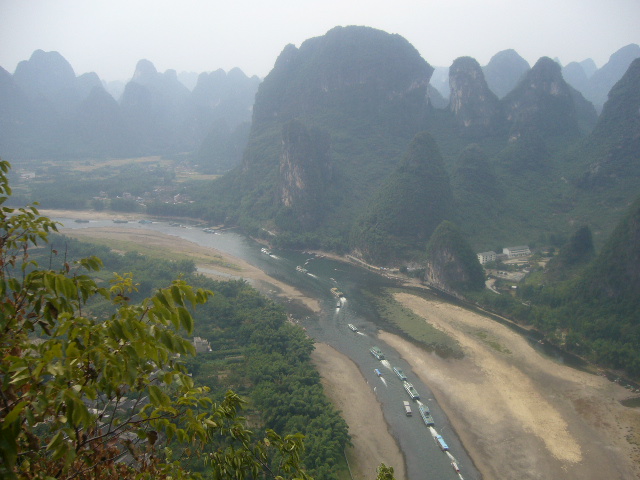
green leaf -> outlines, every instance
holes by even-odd
[[[11,423],[13,423],[18,417],[24,408],[29,402],[27,401],[21,401],[15,406],[3,420],[3,430],[9,427]]]

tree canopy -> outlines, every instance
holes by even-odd
[[[193,345],[180,334],[193,332],[192,307],[206,303],[212,291],[193,287],[179,279],[135,305],[128,296],[136,287],[131,275],[115,276],[109,287],[101,286],[88,274],[101,268],[102,262],[96,256],[65,263],[59,271],[40,267],[31,257],[31,252],[47,242],[49,233],[57,230],[56,223],[38,213],[36,206],[13,209],[3,205],[12,192],[6,179],[10,164],[0,160],[0,354],[3,358],[0,367],[0,477],[5,478],[81,478],[191,478],[195,475],[184,468],[179,459],[198,453],[206,456],[211,478],[310,478],[301,468],[302,434],[280,436],[270,429],[259,440],[238,414],[243,400],[231,391],[217,404],[207,395],[209,388],[196,386],[180,359],[195,352]],[[114,308],[103,318],[92,317],[85,305],[95,296],[106,298]],[[210,444],[221,446],[213,451],[203,449]]]

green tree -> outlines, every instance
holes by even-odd
[[[198,454],[204,456],[212,478],[309,478],[300,467],[301,435],[280,436],[269,430],[258,441],[238,413],[243,400],[230,391],[218,405],[207,396],[208,388],[195,386],[180,358],[194,353],[193,345],[180,334],[193,331],[192,307],[206,303],[212,292],[191,287],[180,279],[137,304],[132,304],[128,296],[136,287],[130,275],[116,276],[109,287],[99,286],[89,273],[100,269],[102,263],[97,257],[88,257],[72,264],[65,261],[61,270],[44,269],[30,258],[30,251],[47,242],[49,232],[58,230],[55,222],[39,214],[35,206],[13,209],[3,205],[12,193],[6,177],[10,164],[0,160],[0,443],[0,477],[9,479],[192,478],[179,459]],[[112,312],[103,318],[92,317],[86,302],[100,296],[112,303]]]

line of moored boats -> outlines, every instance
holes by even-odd
[[[411,400],[417,402],[420,415],[423,421],[428,428],[435,442],[441,450],[447,454],[451,462],[452,467],[462,480],[460,470],[456,460],[449,451],[449,447],[441,435],[435,429],[435,422],[427,405],[420,401],[420,396],[413,384],[409,382],[407,376],[401,368],[393,366],[392,370],[402,382],[403,387],[409,396]],[[370,353],[379,361],[385,360],[385,356],[381,349],[376,346],[371,346]],[[406,416],[412,416],[412,409],[409,401],[403,401],[403,406]],[[354,332],[358,332],[357,326],[348,323],[348,327]],[[379,369],[375,369],[376,374],[382,378],[382,374]]]

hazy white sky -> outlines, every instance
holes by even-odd
[[[337,25],[365,25],[401,35],[416,47],[424,59],[434,66],[449,66],[455,58],[466,55],[474,57],[484,66],[497,51],[513,48],[532,64],[541,56],[558,57],[563,64],[591,58],[601,67],[613,52],[630,43],[640,44],[640,0],[282,0],[0,0],[0,66],[13,73],[18,62],[29,58],[33,50],[58,51],[71,63],[77,75],[93,70],[105,80],[129,79],[138,60],[144,58],[151,60],[159,71],[170,69],[200,72],[239,67],[248,75],[265,76],[286,44],[292,43],[298,46],[308,38],[322,35]]]

